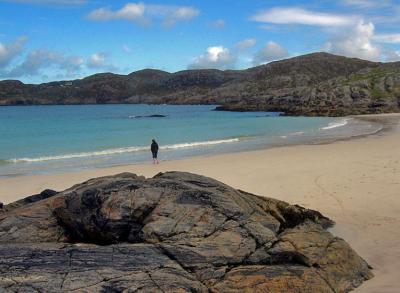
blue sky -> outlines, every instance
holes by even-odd
[[[112,72],[125,74],[144,68],[156,68],[172,72],[194,68],[240,69],[302,54],[320,51],[378,61],[400,61],[400,0],[279,1],[244,0],[152,1],[53,0],[0,0],[0,79],[18,79],[28,83],[34,83],[79,78],[98,72]]]

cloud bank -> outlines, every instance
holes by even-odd
[[[54,73],[57,78],[75,78],[83,73],[84,70],[105,71],[114,71],[119,69],[111,63],[109,54],[105,53],[95,53],[87,58],[81,56],[69,55],[52,50],[40,49],[33,50],[25,54],[25,45],[27,41],[27,37],[20,37],[13,42],[8,44],[0,43],[0,78],[14,78],[47,76]]]
[[[234,67],[236,62],[236,57],[229,49],[222,46],[212,46],[207,48],[206,52],[195,58],[192,64],[189,65],[188,68],[193,69],[211,69],[209,68],[225,70],[226,69],[230,69]]]
[[[265,25],[273,25],[277,26],[282,25],[313,26],[320,28],[322,34],[328,35],[328,39],[322,46],[322,50],[335,54],[351,57],[355,57],[374,61],[389,60],[393,60],[397,55],[397,51],[383,49],[382,44],[400,44],[400,33],[390,33],[382,34],[376,33],[374,22],[364,20],[368,18],[374,19],[365,15],[335,14],[309,10],[297,7],[277,7],[266,10],[260,11],[252,16],[251,20],[262,23]],[[370,0],[343,0],[339,3],[346,6],[353,6],[359,8],[363,11],[368,10],[369,14],[372,8],[379,11],[389,8],[396,9],[391,0],[374,1]],[[254,59],[254,64],[259,64],[262,60],[269,61],[276,55],[277,58],[285,55],[285,51],[271,44],[257,53]]]
[[[109,59],[109,54],[102,52],[98,53],[95,53],[90,56],[87,62],[87,67],[91,69],[113,71],[118,69],[113,65]]]
[[[76,72],[80,70],[85,60],[81,57],[75,56],[68,56],[54,51],[48,50],[34,50],[27,55],[23,62],[17,65],[11,69],[2,73],[10,77],[33,76],[44,74],[42,71],[52,68],[58,69],[60,72],[64,72],[64,76],[75,76]]]
[[[0,43],[0,69],[10,64],[12,60],[18,56],[22,51],[27,39],[26,37],[20,37],[10,44],[6,44]]]
[[[87,19],[94,21],[101,21],[122,20],[131,21],[142,25],[150,24],[155,19],[161,20],[162,24],[167,27],[173,26],[179,22],[189,21],[201,14],[199,10],[193,7],[185,6],[157,5],[150,5],[140,2],[142,3],[129,3],[118,10],[113,10],[107,7],[104,7],[94,10],[88,14]]]
[[[349,57],[355,57],[370,60],[379,61],[381,55],[381,51],[379,47],[372,42],[374,35],[375,26],[371,22],[367,23],[361,21],[353,28],[347,31],[336,36],[330,41],[325,44],[326,51],[330,52],[335,54],[342,55]]]
[[[277,24],[297,24],[306,25],[325,26],[329,27],[336,26],[344,26],[352,24],[356,22],[357,17],[344,15],[335,14],[312,11],[300,8],[294,7],[277,7],[267,10],[261,11],[252,16],[251,20],[258,22],[264,23]]]

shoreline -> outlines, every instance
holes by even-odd
[[[184,160],[189,160],[195,158],[205,158],[229,154],[242,153],[264,150],[285,147],[291,147],[305,145],[320,145],[329,144],[341,141],[346,141],[370,136],[388,132],[391,130],[391,120],[396,120],[396,117],[400,117],[400,113],[388,113],[384,114],[376,114],[345,116],[340,118],[348,121],[353,119],[356,121],[367,122],[375,124],[377,128],[368,133],[366,128],[363,132],[354,133],[344,137],[337,136],[338,134],[325,137],[311,137],[295,140],[283,142],[284,141],[278,141],[274,143],[269,143],[250,146],[246,148],[240,147],[236,149],[231,147],[230,149],[203,152],[197,153],[195,152],[189,155],[184,155],[181,157],[173,156],[162,161],[164,162]],[[4,178],[9,178],[29,176],[43,175],[64,174],[75,173],[105,169],[114,169],[112,168],[146,165],[148,161],[142,159],[138,161],[128,161],[115,164],[111,164],[107,166],[100,166],[90,165],[84,168],[74,167],[70,169],[60,166],[61,170],[57,170],[54,166],[51,170],[41,171],[37,172],[32,170],[24,172],[0,174],[0,180]],[[239,138],[222,138],[219,140],[235,140]]]
[[[286,149],[293,150],[293,148],[309,146],[316,146],[331,145],[342,142],[346,142],[378,136],[384,136],[394,134],[398,131],[400,134],[400,113],[386,113],[382,114],[373,114],[350,116],[342,117],[349,118],[380,124],[380,128],[371,133],[360,134],[343,138],[331,138],[308,142],[301,142],[283,145],[278,145],[262,148],[246,150],[239,150],[226,152],[203,154],[180,158],[175,158],[167,160],[161,160],[161,165],[175,165],[175,163],[194,160],[209,159],[239,154],[250,155],[258,152],[271,151],[277,149]],[[136,168],[157,167],[150,164],[150,159],[149,162],[136,162],[103,167],[94,167],[86,169],[66,171],[51,173],[44,173],[32,174],[28,173],[4,175],[0,176],[0,183],[7,180],[14,181],[25,178],[34,178],[36,179],[50,177],[56,178],[71,175],[77,178],[85,178],[89,179],[94,177],[87,178],[92,174],[94,176],[99,173],[106,175],[119,173],[126,169]],[[50,187],[45,187],[41,190],[35,187],[33,193],[17,196],[15,200],[17,200],[35,193],[39,193],[43,190]],[[0,185],[0,201],[6,204],[12,202],[3,199],[5,193]],[[60,191],[70,186],[63,187],[54,190]],[[60,186],[58,183],[54,186]],[[79,183],[80,181],[75,182]]]
[[[0,178],[0,201],[7,203],[39,192],[47,188],[58,190],[62,190],[91,178],[126,172],[130,172],[149,177],[163,171],[186,171],[214,178],[236,188],[259,195],[271,197],[319,211],[336,222],[331,231],[337,236],[345,239],[373,268],[374,278],[366,282],[353,292],[368,293],[379,292],[386,293],[398,291],[397,281],[400,268],[400,232],[398,228],[400,224],[400,199],[399,195],[400,179],[400,114],[359,115],[356,119],[378,120],[385,125],[382,130],[375,134],[322,144],[314,144],[287,146],[260,150],[196,157],[185,159],[166,161],[156,166],[149,164],[128,165],[67,173]]]

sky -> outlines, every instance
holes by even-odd
[[[304,54],[322,51],[345,56],[385,62],[400,61],[400,0],[340,0],[300,1],[236,0],[146,1],[140,2],[116,0],[112,1],[94,0],[0,0],[0,80],[17,79],[27,83],[37,83],[80,78],[103,71],[124,74],[146,68],[153,68],[173,72],[189,69],[205,68],[228,69],[242,69]]]

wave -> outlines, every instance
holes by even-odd
[[[343,120],[336,122],[329,123],[328,126],[321,128],[321,130],[328,130],[340,127],[342,127],[348,124],[348,121],[351,119],[343,119]]]
[[[50,156],[46,156],[31,158],[17,158],[6,161],[10,163],[33,162],[38,162],[58,160],[62,160],[80,158],[102,156],[136,152],[145,151],[149,150],[149,147],[125,147],[123,148],[117,148],[99,151],[89,152],[74,153],[70,154]],[[230,139],[217,140],[209,141],[205,141],[185,143],[161,146],[160,149],[163,150],[171,150],[185,148],[190,148],[202,146],[208,146],[221,144],[228,143],[238,142],[241,140],[238,138],[234,138]]]
[[[295,136],[301,136],[305,133],[302,131],[297,131],[299,132],[294,132],[284,135],[278,136],[283,139],[287,139],[290,135],[290,137]]]

